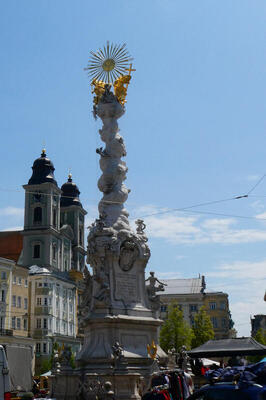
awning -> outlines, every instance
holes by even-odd
[[[225,339],[215,340],[210,340],[198,347],[193,349],[189,352],[190,357],[194,358],[211,357],[235,356],[240,355],[262,355],[260,356],[266,355],[266,346],[259,343],[251,337],[244,337],[240,338]]]

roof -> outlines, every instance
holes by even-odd
[[[204,276],[201,277],[188,279],[168,279],[162,280],[160,281],[168,286],[163,287],[165,288],[164,292],[160,292],[160,296],[174,294],[193,294],[197,293],[199,294],[204,292],[205,286]]]
[[[266,346],[259,343],[252,337],[243,337],[241,338],[237,338],[214,340],[210,340],[198,347],[191,350],[188,354],[193,358],[200,357],[219,357],[224,356],[247,355],[266,355]]]
[[[68,181],[61,186],[62,193],[60,201],[61,207],[75,206],[79,206],[82,207],[79,197],[80,192],[77,186],[72,180],[72,176],[73,175],[69,174]]]
[[[0,233],[0,257],[6,258],[14,261],[17,262],[19,258],[23,248],[23,235],[22,237],[21,231],[3,231],[1,232]]]
[[[38,185],[44,183],[52,183],[56,185],[57,187],[57,183],[54,177],[54,170],[55,170],[54,166],[52,162],[46,155],[45,150],[43,150],[40,157],[35,160],[32,167],[32,175],[28,182],[29,185]]]

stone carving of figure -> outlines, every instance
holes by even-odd
[[[170,370],[171,369],[176,367],[176,356],[177,354],[175,348],[172,348],[168,350],[168,359],[167,366]]]
[[[189,359],[189,357],[187,353],[187,349],[185,345],[182,345],[179,351],[178,365],[179,367],[180,368],[185,371],[187,370],[188,363]]]
[[[118,341],[112,346],[112,347],[115,364],[115,367],[118,368],[125,368],[127,364],[127,363],[124,356],[124,350],[122,346],[120,345]]]
[[[81,319],[87,317],[90,311],[91,307],[92,300],[93,280],[91,275],[88,269],[86,267],[84,270],[84,274],[85,286],[83,290],[81,298],[81,302],[79,306],[79,312],[81,316]]]
[[[100,257],[100,265],[97,266],[96,273],[94,277],[99,286],[98,290],[94,296],[95,299],[106,304],[109,304],[110,300],[110,294],[109,277],[107,273],[105,271],[105,259],[104,257]]]
[[[71,364],[71,358],[72,354],[71,347],[69,346],[64,346],[62,350],[60,358],[61,364],[61,369],[72,369]]]
[[[149,282],[150,283],[146,286],[148,294],[150,300],[152,300],[156,298],[156,293],[159,291],[165,291],[164,286],[167,286],[167,284],[165,284],[157,279],[154,275],[154,272],[150,272],[150,277],[145,280],[147,282]],[[160,284],[158,285],[160,286],[156,286],[156,283]]]

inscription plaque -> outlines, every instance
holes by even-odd
[[[116,299],[120,300],[120,299],[128,303],[137,301],[137,279],[136,275],[127,273],[127,274],[120,273],[116,273]]]

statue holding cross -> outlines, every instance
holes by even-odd
[[[128,86],[130,82],[131,78],[131,72],[136,70],[132,68],[132,64],[130,64],[129,68],[125,70],[129,72],[127,75],[121,75],[118,79],[117,78],[113,84],[114,89],[114,93],[120,103],[120,104],[124,105],[126,103],[126,99]]]

